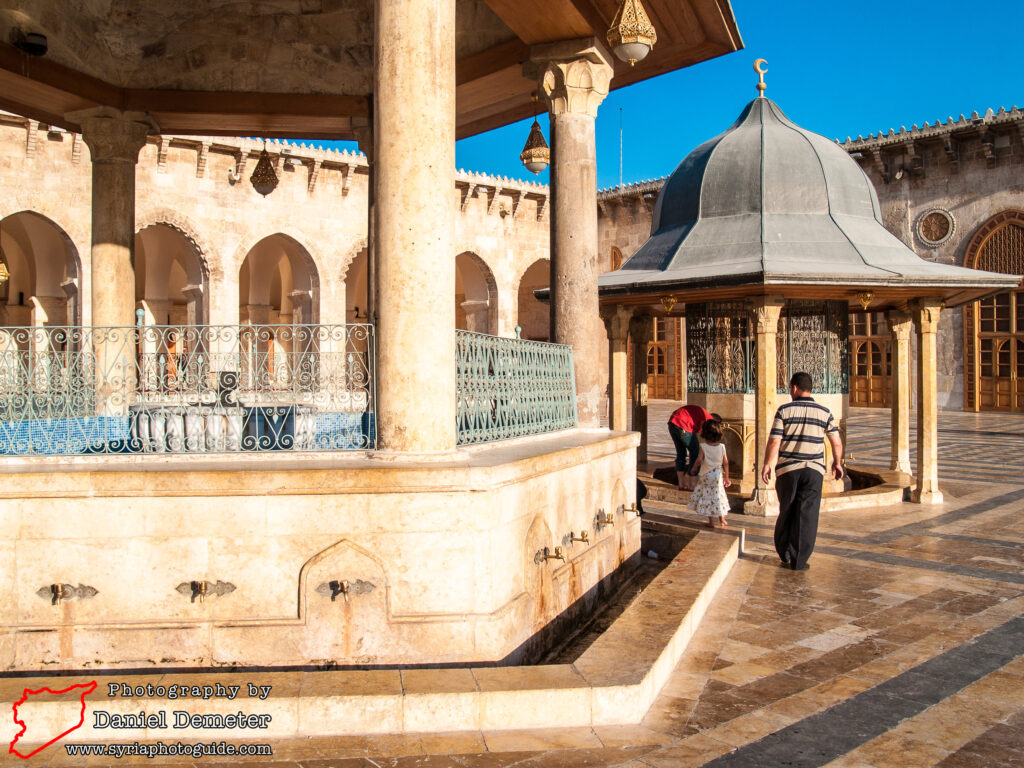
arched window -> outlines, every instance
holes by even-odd
[[[623,260],[623,256],[621,251],[617,246],[612,246],[610,256],[610,269],[613,271],[618,269],[622,266]]]
[[[1017,374],[1024,372],[1024,292],[1018,289],[1004,292],[964,307],[965,410],[1024,411],[1024,377]],[[1024,274],[1024,211],[1004,211],[987,221],[971,240],[965,255],[965,266],[1005,274]]]

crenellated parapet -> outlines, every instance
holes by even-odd
[[[962,114],[957,118],[950,116],[944,121],[926,122],[921,126],[914,124],[909,130],[904,126],[864,137],[860,135],[837,143],[860,163],[863,168],[886,184],[906,177],[912,180],[925,178],[930,165],[948,174],[959,174],[963,163],[977,161],[989,169],[1012,163],[1019,164],[1024,153],[1024,111],[1015,106],[1008,110],[1001,107],[998,111],[988,110],[982,115],[975,111],[969,117]]]
[[[599,219],[606,219],[615,226],[627,226],[637,223],[649,223],[658,197],[667,177],[651,180],[646,180],[605,189],[598,191],[597,198]]]

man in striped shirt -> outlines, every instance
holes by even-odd
[[[807,561],[815,545],[823,480],[826,471],[823,440],[828,439],[832,448],[832,471],[837,481],[845,474],[841,463],[843,448],[838,428],[829,409],[811,399],[812,377],[807,372],[797,372],[790,379],[791,402],[783,404],[777,409],[767,445],[761,476],[765,484],[769,483],[774,469],[780,509],[774,532],[775,546],[784,567],[802,571],[809,567]]]

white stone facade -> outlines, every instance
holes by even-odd
[[[223,137],[149,137],[136,168],[136,304],[149,324],[216,324],[296,322],[344,323],[365,320],[368,174],[364,155],[274,142],[267,146],[281,183],[264,199],[248,183],[262,146],[261,142]],[[5,312],[7,325],[91,324],[90,233],[91,180],[89,150],[79,136],[11,115],[0,116],[0,242],[9,271]],[[457,276],[455,310],[457,327],[513,337],[523,295],[524,320],[532,338],[547,339],[547,309],[533,298],[530,289],[547,286],[549,197],[545,185],[461,172],[452,191],[458,212],[454,253]],[[534,269],[526,283],[521,281],[532,265]]]

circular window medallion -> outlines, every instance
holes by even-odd
[[[919,238],[927,245],[936,246],[945,242],[951,237],[955,230],[955,222],[952,216],[948,211],[941,209],[933,209],[922,215],[918,221],[917,232]]]

